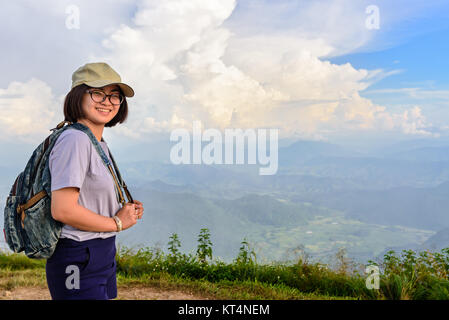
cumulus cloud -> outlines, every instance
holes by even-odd
[[[341,131],[380,130],[398,131],[408,134],[428,134],[429,124],[418,106],[398,114],[361,96],[361,92],[374,82],[397,71],[355,69],[351,64],[336,65],[327,61],[326,57],[356,50],[371,41],[374,34],[364,27],[366,4],[362,2],[318,1],[240,1],[241,7],[237,7],[237,0],[141,0],[134,4],[127,0],[122,0],[119,6],[122,12],[113,11],[110,6],[100,20],[90,23],[92,15],[104,6],[96,3],[80,1],[81,26],[79,38],[88,39],[80,54],[90,52],[87,61],[106,61],[121,74],[123,80],[135,88],[136,96],[130,100],[130,113],[127,123],[116,127],[110,134],[136,140],[148,139],[152,134],[167,132],[180,127],[191,129],[193,120],[201,120],[204,128],[279,128],[280,137],[315,138],[321,139]],[[54,97],[50,88],[53,84],[34,79],[29,81],[11,82],[2,92],[3,96],[19,94],[21,98],[2,98],[2,109],[14,107],[17,112],[4,113],[1,120],[5,127],[25,138],[33,137],[33,132],[42,132],[55,122],[55,112],[61,115],[62,99]],[[43,120],[33,129],[17,124],[17,119],[32,119],[34,116]],[[127,19],[123,18],[124,6],[133,7],[134,13]],[[47,16],[56,16],[61,9],[61,5],[48,11]],[[40,115],[33,110],[40,105]],[[41,93],[29,89],[34,85]],[[117,21],[116,27],[111,26],[111,21]],[[31,99],[37,99],[34,104],[30,104]]]
[[[194,47],[201,44],[206,38],[212,40],[211,33],[217,35],[221,33],[220,39],[224,40],[228,31],[220,27],[224,20],[230,16],[235,6],[235,1],[226,1],[210,0],[207,4],[203,1],[172,0],[163,2],[155,1],[142,1],[139,5],[131,26],[123,24],[113,32],[102,42],[107,52],[101,56],[91,56],[90,60],[103,60],[111,63],[136,90],[136,97],[133,101],[133,111],[130,115],[127,125],[135,132],[144,133],[163,130],[168,131],[182,124],[190,123],[194,119],[201,119],[210,115],[202,115],[203,104],[187,103],[195,100],[195,96],[189,95],[192,90],[188,87],[197,85],[193,80],[197,76],[203,78],[204,74],[196,74],[195,57]],[[201,59],[210,55],[200,50]],[[211,51],[211,60],[220,63]],[[225,42],[217,41],[218,46]],[[207,64],[212,61],[202,61]],[[185,59],[191,61],[186,64]]]
[[[179,127],[191,128],[192,121],[201,120],[204,126],[222,129],[227,127],[250,128],[272,127],[279,128],[281,137],[324,137],[336,131],[361,130],[395,130],[408,134],[427,134],[425,128],[429,125],[422,114],[414,109],[405,114],[395,114],[388,111],[386,107],[373,104],[370,100],[360,96],[360,92],[377,80],[389,74],[380,70],[357,69],[349,64],[339,65],[330,63],[324,57],[349,49],[335,46],[340,43],[349,43],[352,50],[367,41],[370,33],[365,29],[361,35],[354,36],[354,28],[344,28],[337,22],[343,19],[354,26],[363,25],[365,15],[358,15],[356,20],[347,18],[363,8],[359,4],[344,11],[337,5],[330,6],[325,26],[319,29],[316,21],[306,25],[330,2],[319,1],[305,7],[301,14],[301,23],[290,30],[280,30],[266,34],[247,32],[241,35],[232,23],[226,24],[235,9],[236,1],[208,1],[206,7],[203,1],[174,0],[161,2],[148,0],[141,2],[131,25],[121,25],[102,42],[108,53],[95,59],[103,59],[118,67],[136,88],[137,96],[133,101],[135,117],[131,115],[127,125],[133,129],[133,136],[144,137],[147,133],[169,131]]]
[[[401,115],[397,116],[400,120],[398,121],[404,133],[409,134],[416,134],[428,136],[433,136],[437,137],[440,135],[437,133],[433,133],[427,129],[432,126],[431,125],[422,114],[421,108],[415,105],[412,109],[404,111]]]
[[[38,79],[33,78],[26,82],[13,82],[5,89],[0,89],[0,126],[2,129],[1,139],[8,140],[13,138],[35,143],[41,140],[50,133],[49,129],[53,128],[57,123],[64,119],[58,119],[58,112],[61,107],[61,99],[55,98],[49,85]]]

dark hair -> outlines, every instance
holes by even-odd
[[[90,87],[84,84],[81,84],[71,89],[71,91],[66,95],[64,103],[64,113],[65,121],[77,122],[80,118],[81,119],[85,117],[82,109],[82,103],[83,97],[86,92]],[[126,97],[124,99],[120,106],[119,110],[115,117],[109,122],[105,124],[105,127],[113,127],[118,123],[122,123],[126,120],[128,113],[128,107]],[[121,94],[124,96],[120,88],[119,89]]]

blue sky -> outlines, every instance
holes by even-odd
[[[428,119],[436,126],[446,126],[449,120],[447,111],[449,107],[448,99],[449,95],[449,61],[448,57],[449,47],[449,4],[440,11],[434,12],[432,17],[428,16],[411,22],[406,21],[403,25],[380,36],[388,40],[390,46],[369,52],[363,52],[345,55],[329,59],[334,63],[339,64],[348,62],[356,68],[376,69],[380,68],[393,73],[361,92],[361,96],[365,97],[376,103],[389,106],[391,109],[420,104]]]
[[[427,86],[428,88],[439,89],[449,88],[449,79],[447,71],[449,71],[449,61],[448,57],[449,49],[449,28],[432,31],[426,34],[417,36],[410,39],[405,42],[384,50],[365,53],[356,53],[333,58],[329,60],[338,64],[349,62],[356,68],[361,68],[372,69],[381,68],[387,70],[400,70],[397,74],[392,75],[374,84],[370,89],[398,88],[411,87],[420,87]]]

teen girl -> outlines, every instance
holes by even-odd
[[[116,252],[115,238],[118,231],[127,229],[136,224],[137,220],[142,218],[144,209],[140,201],[135,200],[122,206],[117,200],[113,178],[87,135],[83,132],[69,127],[58,138],[50,154],[49,163],[51,182],[52,215],[54,219],[63,223],[62,231],[54,254],[47,260],[46,267],[47,284],[53,299],[112,299],[117,297],[116,270],[115,256]],[[127,117],[128,109],[126,97],[131,97],[135,94],[131,87],[121,82],[120,76],[106,63],[90,63],[81,67],[73,73],[71,91],[67,94],[64,104],[65,121],[77,122],[88,127],[100,144],[105,153],[109,157],[108,147],[102,136],[105,127],[112,127],[119,123],[123,123]]]

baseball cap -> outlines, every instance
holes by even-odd
[[[72,76],[72,89],[78,85],[85,84],[91,87],[98,88],[113,84],[115,84],[119,86],[126,97],[134,97],[134,90],[128,85],[122,82],[119,74],[114,70],[106,63],[102,62],[98,62],[96,63],[88,63],[82,66],[75,71]]]

